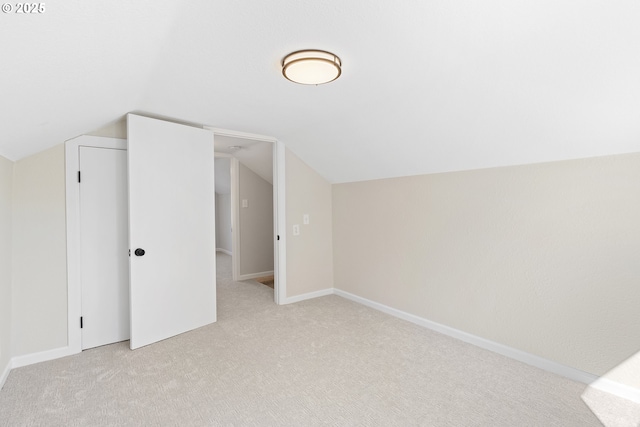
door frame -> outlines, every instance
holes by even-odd
[[[277,236],[274,240],[274,300],[276,304],[281,305],[286,304],[286,243],[286,209],[285,196],[286,192],[285,179],[285,147],[283,143],[272,137],[207,126],[202,126],[214,132],[214,142],[217,135],[271,143],[273,147],[272,151],[273,165],[273,200],[274,236]],[[232,221],[234,229],[232,236],[232,248],[235,255],[239,242],[238,234],[235,228],[238,222],[238,209],[233,206],[238,196],[238,160],[231,156],[231,187]],[[237,256],[232,256],[232,272],[234,280],[239,276],[239,265],[237,261]]]
[[[233,239],[234,231],[235,227],[234,212],[234,186],[237,186],[237,182],[234,184],[234,176],[233,169],[238,166],[233,163],[238,161],[231,154],[214,151],[214,155],[215,159],[228,159],[230,164],[230,206],[230,219],[232,230],[232,244],[231,251],[230,255],[232,256],[232,280],[235,281],[237,280],[235,266],[233,265],[235,258],[233,255],[236,245]],[[217,209],[217,203],[216,205],[216,211]],[[215,134],[214,137],[215,140]]]
[[[65,354],[76,354],[82,351],[80,323],[81,311],[80,251],[80,221],[79,188],[77,178],[77,174],[79,170],[79,146],[113,149],[127,149],[127,139],[84,135],[65,141],[65,171],[66,207],[67,281],[67,350]],[[273,143],[273,162],[274,234],[280,238],[274,240],[274,300],[277,305],[286,304],[286,211],[285,196],[286,192],[285,179],[285,147],[283,143],[274,138],[212,127],[204,126],[215,134]]]
[[[82,349],[82,336],[80,326],[81,308],[82,310],[80,271],[81,266],[80,259],[80,188],[78,184],[79,158],[79,147],[86,147],[112,149],[127,149],[127,139],[82,135],[65,142],[65,176],[66,198],[67,277],[68,345],[69,354],[81,353]]]
[[[127,252],[129,247],[127,187],[127,150],[123,149],[100,148],[80,146],[79,151],[82,180],[80,187],[81,272],[81,305],[83,324],[81,331],[83,351],[92,348],[128,340],[130,336],[129,259]]]

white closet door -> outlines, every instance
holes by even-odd
[[[127,152],[123,150],[80,146],[79,151],[79,162],[81,174],[81,181],[79,189],[81,252],[81,289],[83,326],[81,330],[82,342],[82,350],[129,339],[129,273],[128,240],[127,177]]]
[[[216,321],[214,161],[213,133],[206,130],[129,114],[128,119],[129,220],[130,258],[131,349],[138,348],[211,323]]]

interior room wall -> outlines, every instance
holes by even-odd
[[[640,350],[640,317],[638,313],[640,264],[640,153],[598,158],[341,184],[333,186],[333,222],[335,287],[354,294],[439,323],[597,375],[603,374]]]
[[[9,366],[12,355],[11,346],[11,326],[12,276],[12,204],[13,182],[13,162],[1,156],[0,157],[0,388],[3,383],[4,376],[8,371]]]
[[[246,275],[273,272],[274,266],[273,202],[273,186],[241,163],[239,163],[238,203],[239,223],[238,231],[239,235],[240,257],[240,275]],[[242,200],[247,200],[247,207],[242,206]]]
[[[222,249],[231,253],[232,251],[231,211],[231,197],[230,193],[224,194],[216,193],[216,249]]]
[[[12,356],[19,356],[67,346],[66,224],[65,219],[65,170],[64,143],[50,149],[18,161],[14,165],[13,190],[13,274],[12,301]]]
[[[93,131],[86,135],[108,137],[122,139],[127,139],[127,127],[126,114],[116,121],[109,123],[100,128]]]
[[[332,187],[328,182],[293,153],[286,148],[285,161],[286,211],[287,235],[286,239],[287,297],[293,297],[309,293],[333,288],[333,274],[332,207]],[[293,236],[293,225],[299,225],[300,231],[299,236]],[[305,214],[309,214],[309,225],[303,225],[303,218]]]

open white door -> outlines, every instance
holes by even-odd
[[[207,130],[129,114],[128,126],[129,217],[130,269],[131,349],[138,348],[211,323],[216,321],[214,156],[213,133]]]

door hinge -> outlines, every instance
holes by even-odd
[[[81,181],[81,173],[79,170],[77,174],[78,183],[82,182]]]
[[[82,330],[83,326],[83,317],[80,317],[80,327]]]

